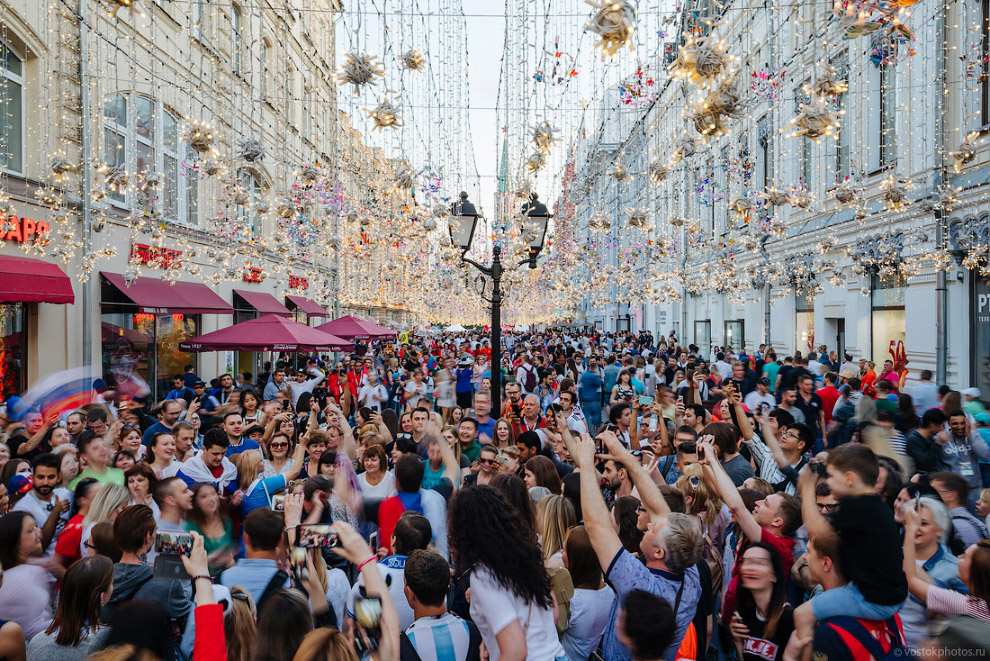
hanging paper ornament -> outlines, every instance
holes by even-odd
[[[50,165],[51,172],[56,175],[57,178],[61,178],[66,174],[73,171],[74,167],[71,162],[64,158],[56,156],[52,158]]]
[[[949,184],[945,184],[939,193],[938,202],[942,210],[947,212],[951,212],[955,206],[960,202],[958,195],[962,192],[962,187],[955,187]]]
[[[123,166],[114,166],[107,169],[104,174],[104,182],[111,190],[117,193],[121,193],[126,190],[129,184],[129,176],[126,170]]]
[[[685,39],[685,43],[680,46],[677,57],[670,67],[669,72],[674,79],[686,78],[692,84],[710,85],[727,70],[736,58],[729,55],[724,41],[717,41],[712,35],[700,40],[688,35]]]
[[[143,183],[143,187],[146,189],[158,189],[162,184],[164,180],[163,176],[160,173],[152,171],[153,172],[147,172],[142,175]]]
[[[645,208],[640,207],[636,208],[633,208],[629,210],[628,222],[629,226],[642,228],[647,226],[649,217],[649,211]]]
[[[796,128],[788,137],[797,137],[802,136],[813,140],[817,143],[821,137],[827,137],[835,139],[839,123],[837,116],[821,98],[815,98],[806,104],[802,103],[798,114],[787,126]],[[839,110],[837,114],[841,114],[845,111]]]
[[[189,146],[192,149],[199,154],[215,154],[215,149],[214,145],[215,141],[212,127],[208,122],[191,121],[183,127],[183,139]]]
[[[848,89],[848,83],[844,80],[837,80],[835,67],[829,66],[824,66],[822,75],[819,75],[811,85],[805,85],[804,89],[807,94],[825,98],[834,97],[846,92]]]
[[[387,98],[382,99],[374,110],[364,110],[373,121],[375,130],[380,130],[384,128],[390,128],[395,129],[403,126],[403,121],[395,109]]]
[[[595,213],[589,219],[589,226],[592,230],[599,231],[610,229],[610,222],[602,213]]]
[[[845,181],[832,191],[833,197],[843,205],[848,205],[859,201],[858,191],[853,188],[848,181]]]
[[[350,84],[354,86],[354,95],[358,94],[362,86],[375,84],[377,78],[385,77],[385,71],[377,56],[368,54],[347,53],[341,70],[336,76],[338,86]]]
[[[844,32],[847,39],[853,39],[862,36],[870,35],[879,30],[883,27],[884,14],[875,11],[871,8],[865,8],[858,10],[854,9],[850,6],[849,10],[842,14],[840,20],[840,26]]]
[[[530,200],[532,195],[533,189],[532,182],[528,179],[524,177],[518,177],[515,187],[514,194],[518,199],[525,200]]]
[[[263,198],[257,200],[254,206],[255,212],[259,214],[266,214],[269,210],[269,203],[267,199]]]
[[[736,199],[731,206],[733,213],[738,217],[742,218],[750,216],[754,208],[753,198],[749,197],[742,197]]]
[[[584,29],[598,35],[602,39],[594,48],[602,47],[602,55],[614,56],[621,47],[628,45],[632,49],[631,38],[635,28],[636,14],[635,9],[628,0],[602,0],[598,3],[594,0],[585,0],[585,2],[598,10],[586,25]]]
[[[881,182],[879,189],[886,209],[892,211],[896,211],[904,208],[909,202],[907,195],[908,190],[910,187],[910,181],[905,179],[895,179],[894,175],[890,175]]]
[[[973,131],[965,136],[963,140],[957,148],[948,153],[953,160],[953,168],[956,173],[961,172],[965,165],[971,162],[975,159],[979,142],[979,132]]]
[[[669,176],[669,168],[658,159],[654,159],[649,168],[650,175],[653,181],[658,183],[663,181]]]
[[[715,112],[708,108],[704,102],[698,101],[693,103],[684,111],[684,115],[692,124],[695,130],[701,135],[706,138],[712,135],[724,135],[727,131],[722,115]]]
[[[617,160],[609,174],[615,181],[621,184],[627,183],[632,180],[632,176],[626,169],[621,162],[621,159]]]
[[[790,200],[791,205],[806,211],[810,211],[813,200],[809,190],[805,186],[800,186],[791,191]]]
[[[237,141],[237,157],[251,163],[257,162],[263,160],[265,156],[265,149],[263,145],[259,140],[250,138],[242,138]]]
[[[545,153],[549,153],[553,143],[561,139],[555,136],[558,130],[551,126],[548,121],[544,121],[532,128],[532,141],[537,149]]]
[[[767,204],[775,207],[778,206],[782,206],[791,202],[790,196],[788,192],[780,190],[771,186],[766,188],[765,192],[761,194]]]
[[[684,218],[677,216],[673,216],[670,221],[671,225],[674,227],[681,227],[685,225],[686,221]]]
[[[677,144],[677,146],[672,154],[672,160],[675,165],[685,158],[688,158],[697,153],[697,143],[694,136],[685,132]]]
[[[391,184],[392,190],[407,190],[411,189],[415,186],[415,182],[418,172],[414,170],[405,162],[401,162],[395,169],[395,174]]]
[[[546,156],[544,152],[540,151],[535,151],[527,158],[524,164],[527,170],[531,172],[537,172],[543,168],[546,164]]]
[[[315,165],[305,165],[300,171],[300,177],[307,182],[312,182],[317,180],[320,175],[320,169]]]
[[[284,219],[292,218],[296,213],[296,208],[292,200],[285,198],[279,202],[277,209],[279,216]]]
[[[425,70],[426,66],[425,56],[420,51],[413,49],[407,51],[399,58],[402,68],[406,70],[419,72]]]

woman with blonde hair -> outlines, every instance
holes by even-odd
[[[246,589],[233,585],[230,589],[231,595],[231,602],[229,608],[224,616],[224,634],[226,642],[228,661],[250,661],[252,645],[256,631],[256,606],[250,593]]]
[[[723,572],[722,547],[726,531],[731,521],[731,514],[729,510],[704,480],[702,466],[697,464],[686,466],[681,477],[677,480],[676,487],[684,496],[687,513],[698,516],[701,523],[704,538],[703,557],[712,569],[713,580],[720,583]]]
[[[82,523],[83,527],[80,543],[80,555],[85,558],[89,555],[87,547],[93,529],[97,523],[114,521],[116,517],[128,504],[131,499],[131,493],[126,486],[110,484],[104,484],[96,494],[92,501],[88,512]]]
[[[242,519],[255,509],[262,507],[271,507],[272,495],[287,487],[288,483],[296,478],[302,470],[304,456],[307,448],[300,442],[296,447],[292,460],[293,465],[290,469],[276,476],[264,478],[260,476],[262,465],[262,457],[260,452],[256,450],[250,450],[234,455],[231,459],[238,471],[238,488],[244,495],[239,507]]]
[[[349,642],[346,635],[333,628],[321,627],[314,630],[307,634],[300,644],[294,656],[292,661],[358,661],[358,657]]]
[[[564,567],[562,556],[565,538],[568,530],[577,524],[576,514],[573,506],[569,500],[559,495],[551,495],[541,499],[537,505],[537,525],[540,536],[545,568],[555,568]]]

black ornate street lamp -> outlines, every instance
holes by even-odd
[[[491,278],[493,283],[492,296],[487,300],[491,305],[491,339],[492,354],[491,373],[492,389],[491,396],[493,417],[500,418],[501,400],[501,345],[501,278],[504,270],[501,261],[501,247],[496,244],[493,248],[492,265],[486,267],[465,256],[471,245],[480,214],[469,200],[466,192],[460,192],[460,201],[453,204],[448,222],[451,244],[462,250],[462,261],[472,265],[485,275]],[[536,268],[538,255],[542,252],[549,220],[552,216],[545,205],[539,202],[537,195],[533,194],[530,201],[522,206],[523,237],[528,246],[527,258],[519,264],[526,264],[532,269]]]

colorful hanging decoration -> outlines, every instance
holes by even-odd
[[[785,70],[778,70],[772,67],[755,70],[750,73],[750,83],[749,88],[757,97],[767,100],[773,100],[778,98],[785,76]]]
[[[748,218],[752,213],[754,209],[754,203],[753,198],[744,196],[736,199],[731,206],[732,211],[737,218]]]
[[[844,205],[848,205],[856,203],[859,201],[859,192],[851,186],[849,181],[847,179],[830,192],[837,201]]]
[[[356,96],[364,85],[375,85],[376,78],[385,77],[385,70],[377,56],[369,54],[363,54],[347,53],[342,68],[336,76],[337,86],[351,84],[354,88],[353,92]]]
[[[622,47],[627,45],[632,49],[631,38],[635,28],[636,16],[635,7],[627,0],[584,0],[597,10],[584,29],[598,35],[601,40],[594,48],[602,47],[602,56],[614,56]]]
[[[619,84],[618,89],[620,102],[633,107],[639,107],[651,103],[657,99],[659,94],[659,87],[654,78],[645,72],[640,66],[633,76]]]

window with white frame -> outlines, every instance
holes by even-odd
[[[242,22],[242,11],[236,3],[231,6],[231,59],[232,71],[238,74],[242,72],[242,53],[243,45]]]
[[[258,208],[264,197],[264,189],[261,177],[255,171],[241,168],[238,172],[237,179],[241,189],[246,193],[248,198],[247,203],[239,208],[238,215],[242,229],[248,239],[260,238],[263,228],[263,220]]]
[[[22,174],[24,163],[24,60],[7,44],[0,40],[0,169]]]
[[[103,112],[104,151],[103,158],[109,167],[120,167],[131,175],[132,186],[128,190],[114,189],[108,190],[108,198],[123,207],[133,203],[134,190],[143,185],[151,172],[160,175],[157,186],[147,188],[144,203],[151,208],[160,211],[165,220],[197,226],[199,220],[198,179],[194,172],[186,170],[185,161],[193,157],[191,149],[180,141],[180,119],[164,108],[161,103],[147,97],[135,94],[116,94],[105,101]]]
[[[192,12],[191,16],[193,37],[203,43],[206,43],[209,26],[209,9],[208,4],[209,0],[192,0]]]
[[[836,141],[835,166],[835,182],[843,182],[850,174],[850,150],[852,129],[849,123],[850,117],[848,112],[842,112],[838,116],[838,132]],[[841,57],[832,65],[836,72],[836,78],[848,84],[849,74],[848,62],[845,57]],[[833,109],[837,112],[846,111],[849,100],[849,92],[842,92],[834,97]]]
[[[869,172],[875,172],[893,164],[896,156],[895,126],[896,110],[895,67],[888,61],[891,56],[889,44],[883,39],[875,36],[870,43],[868,55],[870,62],[867,73],[868,93],[869,102],[868,107],[867,123],[869,156],[868,160]]]

